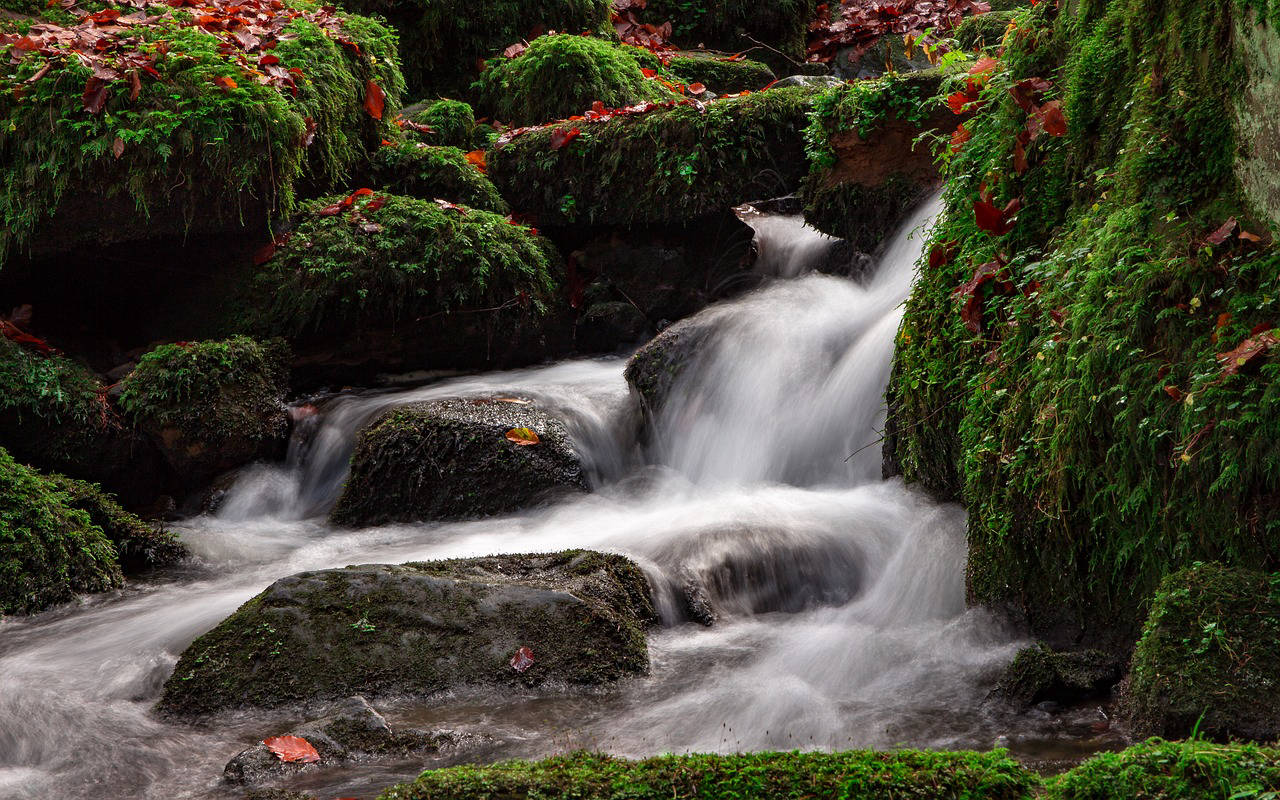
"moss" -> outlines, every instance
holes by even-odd
[[[1273,742],[1280,734],[1280,582],[1278,575],[1201,563],[1170,575],[1161,583],[1135,652],[1127,700],[1137,731],[1166,736],[1184,736],[1194,730],[1213,738],[1236,736]]]
[[[500,57],[490,60],[475,87],[478,107],[497,119],[516,126],[533,125],[580,114],[598,101],[611,108],[619,108],[643,102],[661,102],[677,98],[678,94],[658,79],[645,77],[634,46],[571,34],[541,36],[534,39],[525,51],[515,58]]]
[[[259,83],[219,47],[221,39],[185,22],[181,16],[137,28],[139,43],[110,58],[148,58],[158,77],[143,72],[135,99],[126,79],[111,84],[103,112],[89,115],[82,107],[81,92],[91,71],[75,58],[35,54],[5,64],[0,77],[0,260],[16,245],[39,254],[73,247],[251,225],[264,226],[276,213],[287,213],[294,201],[296,183],[303,178],[323,184],[341,177],[366,157],[390,129],[362,109],[367,81],[376,81],[386,93],[386,120],[394,116],[402,89],[393,36],[385,27],[358,17],[343,17],[341,27],[361,53],[336,43],[332,33],[301,17],[286,25],[285,38],[272,52],[284,68],[301,70],[296,93]],[[316,7],[299,0],[290,8],[310,12]],[[236,88],[222,89],[214,80],[233,80]],[[315,125],[313,140],[307,136],[308,119]],[[0,28],[12,29],[17,23],[8,19]]]
[[[426,108],[413,116],[413,121],[431,127],[433,132],[425,135],[427,143],[459,148],[467,151],[487,147],[493,132],[492,126],[477,125],[472,107],[464,102],[451,99],[441,99],[431,104]]]
[[[806,185],[804,213],[806,222],[820,231],[848,241],[864,252],[874,251],[897,227],[905,215],[929,194],[929,189],[907,175],[897,173],[890,175],[880,186],[866,186],[856,183],[838,183],[823,187],[818,180]]]
[[[1117,753],[1106,753],[1094,757],[1063,775],[1049,780],[1041,797],[1045,800],[1130,800],[1135,797],[1156,800],[1223,800],[1270,797],[1280,788],[1280,751],[1245,745],[1218,745],[1203,741],[1171,742],[1154,739]]]
[[[374,327],[410,328],[432,317],[484,314],[491,322],[496,335],[522,320],[542,314],[550,301],[559,269],[558,256],[548,241],[494,213],[464,208],[446,209],[431,201],[388,195],[376,196],[386,204],[373,210],[368,197],[356,201],[362,218],[346,213],[328,216],[319,212],[343,200],[338,197],[323,198],[305,206],[292,235],[272,260],[259,268],[245,299],[247,324],[258,333],[320,340],[351,336]]]
[[[610,0],[407,0],[353,0],[344,6],[358,13],[375,13],[384,16],[399,30],[404,72],[409,85],[419,96],[434,93],[449,96],[462,96],[476,76],[474,64],[497,55],[508,46],[535,35],[537,31],[555,31],[604,33],[610,28]]]
[[[0,615],[32,613],[72,598],[79,593],[104,591],[121,586],[122,580],[112,544],[90,518],[56,482],[15,461],[7,451],[0,449]]]
[[[621,556],[573,550],[548,555],[514,555],[399,565],[371,565],[304,573],[278,581],[187,648],[166,684],[159,708],[166,712],[190,715],[243,706],[277,706],[293,702],[366,694],[426,695],[477,686],[493,686],[518,691],[559,686],[594,686],[648,670],[645,629],[656,620],[644,576],[637,566]],[[536,661],[526,672],[518,672],[508,663],[519,647],[530,647]]]
[[[578,126],[582,133],[558,151],[549,144],[557,128],[540,129],[520,136],[489,154],[490,175],[512,206],[533,214],[545,225],[582,223],[620,225],[687,223],[689,219],[750,200],[783,195],[795,190],[804,169],[797,133],[804,125],[813,90],[790,87],[713,101],[701,109],[689,104]]]
[[[351,471],[330,519],[342,525],[372,525],[417,520],[480,517],[520,510],[555,494],[587,488],[582,466],[563,423],[535,406],[477,398],[412,404],[394,409],[360,432],[351,460]],[[506,433],[515,428],[531,428],[540,439],[537,445],[520,445],[507,440]]]
[[[726,755],[671,755],[635,761],[582,752],[535,762],[512,761],[486,766],[469,765],[426,771],[415,781],[387,789],[379,800],[424,800],[435,797],[457,798],[521,797],[536,798],[572,797],[584,800],[656,800],[675,797],[717,798],[903,798],[971,800],[1029,800],[1037,780],[1001,751],[989,753],[951,753],[908,750],[890,753],[860,751],[836,753],[761,753]]]
[[[701,83],[717,94],[734,93],[759,90],[774,81],[776,76],[767,64],[749,59],[731,61],[712,53],[703,54],[691,53],[686,55],[678,55],[670,58],[667,65],[670,72],[686,84]]]
[[[1007,30],[1017,16],[1016,11],[993,11],[983,14],[967,17],[956,26],[952,34],[962,49],[969,50],[995,49],[1000,46]]]
[[[898,459],[907,478],[960,497],[969,510],[969,599],[1025,614],[1036,634],[1059,641],[1084,638],[1122,647],[1136,638],[1145,603],[1165,574],[1199,559],[1269,569],[1280,563],[1280,507],[1272,490],[1280,470],[1280,365],[1269,357],[1239,374],[1225,374],[1218,357],[1274,318],[1280,295],[1280,254],[1236,240],[1208,248],[1204,238],[1232,215],[1249,230],[1266,230],[1243,194],[1233,169],[1239,146],[1232,110],[1246,73],[1238,52],[1226,48],[1238,20],[1253,13],[1231,0],[1203,0],[1174,4],[1127,0],[1020,12],[1000,68],[984,91],[985,106],[968,126],[974,136],[957,155],[946,157],[946,212],[933,238],[957,243],[949,263],[926,268],[906,311],[890,393]],[[1061,98],[1069,123],[1066,137],[1041,136],[1027,149],[1031,168],[1021,176],[1012,167],[1015,138],[1027,119],[1007,92],[1015,81],[1036,75],[1057,79],[1046,99]],[[966,328],[954,290],[1001,252],[1013,292],[983,290],[979,332]],[[977,229],[972,208],[984,181],[1000,207],[1017,196],[1026,202],[1011,233],[996,237]],[[1223,53],[1220,58],[1189,58],[1187,53]]]
[[[490,180],[468,161],[464,152],[454,147],[434,146],[409,142],[382,147],[371,163],[371,183],[396,194],[428,200],[441,199],[498,214],[505,214],[510,210]]]
[[[814,0],[780,0],[764,4],[741,0],[649,0],[642,14],[644,20],[653,24],[672,21],[674,40],[690,48],[704,45],[708,48],[730,52],[753,50],[753,56],[766,56],[770,51],[758,47],[752,39],[777,50],[786,58],[802,62],[806,56],[807,27],[817,5]]]
[[[1058,652],[1039,644],[1020,650],[998,682],[992,693],[1019,708],[1028,708],[1042,701],[1073,702],[1105,695],[1122,677],[1123,669],[1120,663],[1106,653],[1093,650]]]
[[[101,529],[106,538],[114,545],[116,559],[125,575],[130,575],[175,562],[186,556],[188,552],[176,535],[155,524],[146,522],[123,508],[114,497],[95,484],[58,475],[51,475],[48,480],[68,497],[68,504],[85,512],[93,525]]]

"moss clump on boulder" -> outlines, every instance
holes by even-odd
[[[643,573],[625,557],[578,550],[546,555],[511,555],[399,565],[370,565],[303,573],[280,580],[188,647],[165,685],[159,708],[165,712],[192,715],[245,706],[265,707],[360,694],[426,695],[475,686],[503,687],[518,691],[553,685],[594,686],[648,671],[645,629],[656,620]],[[510,664],[518,649],[530,648],[533,664],[520,672]]]
[[[583,468],[563,422],[531,403],[481,397],[416,403],[394,409],[361,431],[351,461],[351,472],[330,519],[341,525],[373,525],[402,521],[480,517],[518,510],[564,493],[583,490],[587,486]],[[509,430],[527,428],[537,436],[537,444],[523,445],[506,438]]]
[[[0,79],[0,264],[15,245],[40,256],[84,246],[265,226],[274,215],[290,211],[299,179],[323,185],[344,177],[388,136],[402,89],[393,34],[382,25],[361,17],[338,15],[300,0],[278,11],[291,17],[270,55],[279,62],[259,69],[259,54],[245,52],[230,33],[217,35],[197,26],[195,16],[157,5],[138,12],[146,21],[117,29],[91,28],[107,47],[92,54],[99,78],[60,38],[76,33],[29,26],[31,20],[0,19],[0,32],[45,37],[56,43],[5,62]],[[383,121],[374,118],[363,106],[373,83],[384,97]]]
[[[508,46],[532,35],[531,30],[602,33],[610,29],[610,0],[427,0],[350,0],[345,7],[358,13],[381,14],[399,30],[404,73],[409,86],[420,96],[436,93],[449,96],[461,96],[476,77],[475,63],[498,55]]]
[[[7,451],[0,449],[0,615],[33,613],[73,598],[76,594],[103,591],[121,586],[122,578],[113,545],[92,520],[56,482],[15,461]]]
[[[278,452],[288,435],[288,416],[283,403],[288,377],[288,347],[278,340],[262,343],[243,335],[225,340],[162,345],[141,358],[136,368],[121,383],[120,405],[131,419],[157,442],[178,479],[188,487],[201,485],[219,473]]]
[[[431,127],[433,132],[422,134],[427,143],[459,148],[466,151],[482,148],[489,144],[489,140],[494,134],[493,127],[486,125],[477,125],[472,107],[466,102],[446,98],[435,101],[413,116],[412,120],[417,123]]]
[[[1106,653],[1093,650],[1057,652],[1039,644],[1020,650],[998,682],[992,694],[1022,710],[1046,700],[1061,703],[1069,703],[1105,695],[1123,676],[1124,668],[1120,662]]]
[[[1145,627],[1134,654],[1126,702],[1137,732],[1165,736],[1186,736],[1194,730],[1214,738],[1237,737],[1270,742],[1280,737],[1280,576],[1206,563],[1183,569],[1165,578],[1154,598]]]
[[[1278,45],[1275,23],[1244,2],[1127,0],[1059,9],[1043,4],[1019,13],[999,66],[987,81],[967,142],[945,156],[946,210],[932,236],[939,245],[907,304],[888,396],[897,461],[908,480],[961,499],[969,511],[969,600],[1008,610],[1050,645],[1091,646],[1121,652],[1138,638],[1145,605],[1165,575],[1198,560],[1269,569],[1280,561],[1280,508],[1273,490],[1280,449],[1280,361],[1266,343],[1242,368],[1231,352],[1276,320],[1280,254],[1272,244],[1274,217],[1241,177],[1247,159],[1258,169],[1278,152],[1263,116],[1249,116],[1250,99],[1275,87],[1243,45],[1251,36]],[[1030,116],[1009,90],[1035,76],[1052,81],[1032,104],[1050,114],[1060,100],[1067,128],[1025,144],[1026,170],[1020,170],[1019,139]],[[974,209],[984,185],[996,210],[1018,198],[1023,205],[1009,231],[979,229]],[[984,263],[998,269],[998,280],[967,289]],[[1237,223],[1214,245],[1208,239],[1232,217]],[[1221,54],[1210,61],[1184,57],[1205,51]],[[1238,229],[1255,232],[1259,243],[1238,237]]]
[[[489,169],[494,182],[513,206],[536,216],[543,225],[594,224],[625,226],[644,224],[677,224],[751,200],[785,195],[796,189],[806,167],[798,133],[805,125],[814,90],[796,87],[716,100],[700,108],[687,104],[590,124],[572,123],[522,134],[489,154]],[[559,151],[551,147],[552,136],[574,126],[582,132]]]
[[[491,60],[475,86],[478,106],[491,116],[515,126],[532,125],[565,118],[587,111],[596,100],[611,108],[620,108],[642,102],[661,102],[676,99],[680,96],[657,79],[644,76],[636,47],[584,36],[562,34],[538,37],[516,58],[499,58]]]
[[[95,484],[59,475],[50,475],[48,480],[68,496],[70,505],[87,513],[93,525],[97,526],[115,547],[117,561],[126,576],[176,562],[187,555],[187,550],[175,535],[159,526],[145,521],[124,509],[114,497]]]
[[[573,797],[582,800],[608,800],[619,797],[619,786],[633,800],[659,800],[676,796],[716,800],[745,797],[796,800],[819,797],[844,798],[970,798],[986,800],[1029,800],[1038,780],[1002,751],[988,753],[948,752],[904,750],[892,753],[861,751],[830,753],[818,752],[670,755],[636,761],[583,752],[534,762],[512,761],[486,766],[468,765],[425,771],[417,780],[387,789],[379,800],[426,800],[441,797],[463,800],[497,797]]]
[[[1132,800],[1139,797],[1157,800],[1230,800],[1234,798],[1265,797],[1280,790],[1280,751],[1248,745],[1220,745],[1201,740],[1174,742],[1153,739],[1120,752],[1097,755],[1063,775],[1047,780],[1042,800]]]
[[[969,50],[993,49],[1000,46],[1005,34],[1018,15],[1016,11],[994,11],[968,17],[961,21],[955,28],[952,34],[962,49]]]
[[[427,200],[441,199],[498,214],[506,214],[509,210],[506,203],[490,180],[468,161],[464,152],[456,147],[434,146],[413,142],[402,142],[394,145],[382,147],[371,162],[371,182],[395,194]]]
[[[671,73],[687,84],[701,83],[716,94],[725,94],[759,90],[774,81],[776,76],[767,64],[749,59],[731,61],[719,54],[692,52],[674,56],[669,59],[667,67]]]

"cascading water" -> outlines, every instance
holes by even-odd
[[[0,623],[0,798],[195,798],[236,796],[218,783],[222,764],[242,748],[297,721],[286,713],[239,713],[199,729],[158,720],[149,711],[177,656],[188,643],[274,580],[302,570],[365,563],[584,547],[625,552],[648,570],[666,626],[651,637],[652,675],[591,698],[456,697],[445,701],[387,701],[382,707],[395,722],[482,731],[495,743],[478,757],[530,757],[582,746],[635,756],[667,751],[912,745],[989,747],[1009,726],[980,711],[984,687],[1017,646],[984,615],[963,607],[964,514],[878,477],[877,436],[894,335],[921,245],[914,231],[938,211],[936,199],[919,210],[887,250],[875,274],[863,283],[816,274],[777,281],[746,297],[708,309],[698,318],[712,333],[671,393],[646,460],[636,444],[634,407],[616,358],[452,380],[412,391],[339,395],[320,403],[319,414],[301,428],[287,463],[244,472],[217,512],[176,526],[201,563],[189,574],[90,599],[81,606]],[[508,517],[461,523],[401,525],[357,531],[331,529],[323,519],[341,484],[355,434],[362,424],[393,405],[430,398],[496,392],[534,396],[564,417],[594,479],[595,493]],[[423,767],[416,763],[316,772],[303,786],[329,795],[366,795]],[[720,618],[711,628],[691,623],[681,591],[692,582],[702,586]],[[757,235],[780,250],[776,237],[812,236],[795,217],[762,225]]]

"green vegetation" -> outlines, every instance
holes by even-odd
[[[769,53],[753,43],[752,39],[779,50],[787,57],[799,61],[804,59],[807,27],[817,4],[814,0],[778,0],[768,3],[759,3],[748,0],[649,0],[642,16],[645,21],[655,24],[672,21],[674,40],[688,48],[700,46],[730,52],[753,50],[752,57],[763,57]]]
[[[104,591],[121,586],[122,578],[112,544],[91,519],[56,482],[15,461],[7,451],[0,449],[0,615],[34,613],[57,603],[72,599],[78,593]]]
[[[1275,796],[1280,787],[1280,751],[1247,745],[1219,745],[1199,740],[1172,742],[1153,739],[1117,753],[1101,753],[1061,776],[1049,779],[1041,800],[1248,800],[1264,800]]]
[[[410,87],[419,96],[435,93],[460,97],[476,76],[475,63],[498,55],[506,47],[533,35],[531,31],[549,31],[606,33],[610,30],[610,0],[424,0],[353,0],[343,6],[358,13],[381,14],[399,30],[404,73]]]
[[[369,565],[304,573],[281,579],[193,643],[183,654],[165,686],[159,709],[188,716],[243,706],[271,707],[293,702],[377,694],[425,695],[477,686],[493,686],[522,692],[541,687],[594,686],[648,671],[645,629],[657,620],[641,569],[622,556],[574,550],[554,554],[497,556],[397,565]],[[520,673],[508,663],[519,647],[531,648],[535,662]]]
[[[1018,708],[1028,708],[1044,699],[1058,702],[1073,702],[1106,694],[1123,677],[1124,669],[1120,662],[1103,652],[1093,650],[1058,652],[1037,643],[1020,651],[998,681],[993,693]]]
[[[465,102],[449,99],[441,99],[431,104],[427,108],[413,116],[413,122],[430,126],[434,132],[424,135],[427,143],[459,148],[465,151],[487,147],[494,133],[493,128],[487,125],[477,125],[472,107]]]
[[[371,182],[385,190],[398,194],[427,200],[442,199],[497,214],[506,214],[509,210],[506,203],[488,178],[468,161],[464,152],[454,147],[432,146],[414,142],[402,142],[398,144],[382,147],[371,163]]]
[[[1243,566],[1275,564],[1280,557],[1280,507],[1272,499],[1280,464],[1280,363],[1263,352],[1242,368],[1233,358],[1218,358],[1276,319],[1280,258],[1274,248],[1233,235],[1240,229],[1264,235],[1272,219],[1257,214],[1256,193],[1237,179],[1239,158],[1256,131],[1238,109],[1266,87],[1224,43],[1243,25],[1256,37],[1274,37],[1274,28],[1253,25],[1256,4],[1211,0],[1170,4],[1146,0],[1075,4],[1058,15],[1053,3],[1020,13],[1003,60],[983,91],[984,108],[967,126],[973,137],[956,154],[944,153],[946,211],[932,238],[953,243],[950,257],[925,269],[906,310],[889,397],[895,455],[908,479],[964,502],[969,512],[969,599],[1023,613],[1038,636],[1087,638],[1122,646],[1136,638],[1144,606],[1164,574],[1198,559]],[[1055,81],[1037,102],[1064,101],[1066,136],[1042,135],[1026,148],[1029,169],[1015,170],[1017,136],[1028,119],[1008,90],[1033,75]],[[984,183],[996,209],[1018,197],[1025,203],[1009,233],[995,236],[978,228],[973,207]],[[1002,278],[977,287],[974,303],[955,290],[995,259]],[[1240,223],[1217,245],[1207,240],[1231,216]],[[1216,53],[1216,58],[1187,58],[1186,53]]]
[[[1198,564],[1169,575],[1160,586],[1133,658],[1131,680],[1126,700],[1138,731],[1166,736],[1185,736],[1194,730],[1214,738],[1235,736],[1269,742],[1280,736],[1280,612],[1280,576],[1207,564]]]
[[[323,185],[341,179],[373,150],[390,129],[363,109],[367,82],[377,82],[386,97],[385,121],[393,118],[402,89],[393,34],[380,24],[358,17],[341,17],[340,29],[355,47],[340,45],[333,30],[308,19],[320,13],[308,0],[296,0],[289,8],[307,13],[290,22],[273,54],[282,69],[295,69],[296,96],[286,87],[260,84],[220,47],[224,40],[193,25],[184,11],[169,20],[131,28],[139,39],[104,58],[126,72],[129,58],[142,59],[157,75],[140,70],[135,98],[129,79],[110,82],[100,113],[86,112],[81,94],[92,71],[70,53],[48,58],[35,52],[0,67],[0,262],[14,246],[40,252],[133,239],[265,225],[273,216],[290,212],[300,178]],[[0,30],[25,30],[23,21],[0,20]]]
[[[92,524],[101,529],[106,538],[114,545],[116,558],[124,574],[129,575],[175,562],[185,556],[187,551],[175,535],[126,511],[113,496],[105,492],[99,485],[54,474],[47,479],[68,497],[68,504],[87,513]]]
[[[243,301],[248,324],[263,335],[327,338],[347,336],[375,327],[408,326],[433,315],[484,311],[507,322],[544,313],[551,298],[560,269],[559,258],[548,241],[496,214],[464,207],[445,208],[432,201],[388,195],[373,195],[354,200],[357,218],[349,211],[326,216],[324,209],[342,203],[342,197],[323,198],[305,206],[292,235],[271,261],[260,267]]]
[[[672,57],[667,64],[670,73],[686,84],[701,83],[716,94],[725,94],[759,90],[774,81],[776,76],[767,64],[749,59],[731,61],[712,53],[703,54],[691,53]]]
[[[620,225],[686,223],[694,217],[750,200],[785,195],[798,185],[804,166],[798,133],[804,126],[814,91],[801,88],[785,88],[711,102],[702,110],[688,104],[589,124],[575,123],[525,133],[489,154],[490,175],[513,207],[535,214],[543,225],[580,223]],[[558,151],[550,142],[558,130],[577,127],[582,133]]]
[[[1013,11],[993,11],[988,13],[967,17],[956,26],[952,34],[962,49],[969,50],[996,49],[1001,45],[1004,36],[1011,23],[1016,19],[1017,13]]]
[[[533,125],[581,114],[598,101],[611,108],[619,108],[646,101],[661,102],[676,99],[680,96],[655,77],[650,79],[643,74],[638,47],[573,34],[546,35],[534,39],[523,53],[514,58],[501,57],[490,60],[475,86],[478,106],[497,119],[516,126]]]

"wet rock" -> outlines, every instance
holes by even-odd
[[[1006,701],[1020,710],[1026,710],[1043,703],[1067,704],[1091,698],[1106,696],[1123,675],[1124,667],[1121,661],[1108,653],[1095,650],[1055,651],[1040,644],[1021,650],[998,681],[992,695]]]
[[[831,75],[810,75],[798,74],[787,76],[778,80],[771,88],[805,87],[810,88],[832,87],[841,85],[844,81],[839,77]]]
[[[234,784],[255,784],[278,779],[305,771],[385,758],[404,757],[414,755],[436,755],[456,749],[477,737],[449,730],[427,732],[414,729],[396,732],[376,710],[361,696],[353,696],[339,703],[323,718],[306,723],[288,734],[304,739],[316,749],[321,760],[316,764],[284,763],[261,742],[243,751],[229,761],[224,770],[223,781]]]
[[[902,74],[931,69],[932,65],[921,47],[917,46],[908,50],[901,34],[890,34],[882,37],[869,48],[849,48],[837,53],[833,64],[839,77],[844,79],[859,80],[882,77],[887,71]]]
[[[638,394],[645,419],[651,421],[661,413],[671,390],[700,349],[708,342],[716,329],[704,315],[684,320],[668,327],[633,355],[626,367],[625,376],[632,389]]]
[[[590,352],[611,351],[626,347],[632,347],[644,338],[650,327],[649,322],[641,310],[629,302],[611,301],[591,305],[577,321],[576,339],[584,349]]]
[[[588,488],[583,468],[564,423],[531,401],[518,398],[479,397],[439,400],[401,406],[383,415],[360,432],[352,458],[349,478],[330,518],[337,524],[352,526],[416,520],[475,518],[513,511]],[[535,432],[537,444],[523,445],[507,439],[508,432],[523,427]]]
[[[555,554],[498,556],[398,565],[369,565],[301,573],[276,582],[186,649],[165,686],[158,709],[171,714],[187,716],[246,706],[267,707],[350,696],[387,694],[423,696],[480,685],[513,692],[598,686],[648,671],[645,629],[657,620],[645,577],[632,562],[621,556],[573,550]],[[509,662],[520,647],[530,647],[535,663],[520,673]]]
[[[244,800],[319,800],[319,798],[311,794],[276,788],[268,788],[266,789],[256,789],[247,791],[244,796]]]

